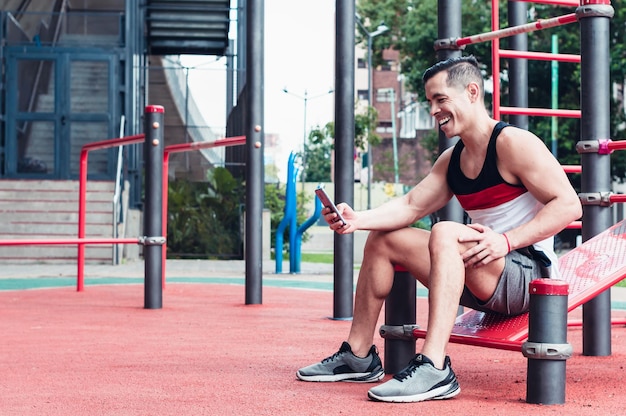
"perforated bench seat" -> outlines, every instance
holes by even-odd
[[[559,265],[563,280],[569,284],[568,311],[571,311],[606,290],[626,277],[626,219],[597,235],[559,258]],[[494,313],[487,313],[471,310],[457,317],[457,319],[449,342],[519,351],[528,334],[528,313],[517,316],[510,317]],[[418,328],[413,330],[413,337],[418,338],[425,338],[427,329]]]

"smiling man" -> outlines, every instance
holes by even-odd
[[[390,402],[411,402],[455,397],[461,391],[446,351],[459,304],[475,309],[514,315],[528,311],[528,283],[536,278],[558,276],[556,256],[553,249],[553,236],[582,215],[580,201],[558,162],[539,138],[531,133],[491,118],[484,105],[484,89],[483,80],[475,58],[470,56],[439,62],[424,73],[423,79],[431,113],[447,138],[460,137],[458,143],[441,154],[429,174],[407,194],[371,210],[356,212],[344,202],[336,206],[347,223],[336,222],[336,215],[325,208],[323,213],[331,229],[341,234],[370,229],[357,285],[354,316],[348,337],[337,352],[320,362],[297,370],[297,378],[306,381],[331,381],[376,382],[384,377],[383,367],[373,342],[377,321],[383,304],[392,287],[395,265],[403,266],[429,289],[428,332],[420,351],[401,372],[386,382],[370,389],[368,395],[371,400]],[[447,221],[436,223],[430,231],[409,227],[413,223],[443,207],[455,195],[471,219],[468,225]]]

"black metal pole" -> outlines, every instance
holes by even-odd
[[[510,107],[528,108],[528,63],[527,59],[517,58],[509,59],[509,103]],[[523,2],[513,1],[507,2],[509,21],[509,27],[522,25],[527,23],[527,4]],[[510,49],[518,51],[528,51],[528,33],[523,33],[509,37]],[[511,124],[524,129],[528,129],[528,115],[510,115],[509,120]]]
[[[451,39],[461,37],[462,26],[461,19],[462,15],[461,0],[438,0],[438,36],[439,40]],[[445,207],[439,210],[438,215],[439,219],[459,222],[464,223],[464,211],[456,198],[453,198]],[[461,52],[456,46],[449,43],[436,42],[437,59],[441,61],[451,58],[461,56]],[[455,145],[459,138],[457,137],[449,139],[439,129],[439,154],[443,153],[448,148]]]
[[[610,20],[614,13],[609,0],[605,0],[603,4],[596,4],[578,7],[576,14],[580,23],[581,55],[581,141],[594,142],[610,138],[610,100],[611,94],[609,69],[610,65]],[[583,305],[583,355],[606,356],[611,354],[611,330],[610,291],[607,290]],[[602,155],[594,153],[582,153],[581,161],[583,168],[581,180],[581,194],[609,192],[611,188],[610,155]],[[583,215],[582,238],[584,242],[610,227],[612,220],[610,206],[606,205],[585,205]]]
[[[563,404],[565,400],[566,360],[571,357],[572,347],[567,341],[568,284],[560,279],[535,279],[530,285],[529,328],[528,341],[523,344],[522,349],[524,356],[528,358],[527,369],[527,402],[537,404]]]
[[[335,201],[345,202],[353,206],[354,194],[354,88],[355,70],[354,66],[355,56],[354,48],[355,36],[355,0],[336,0],[336,21],[335,114]],[[334,319],[350,319],[353,315],[353,296],[354,238],[353,234],[341,235],[335,233],[334,240]]]
[[[144,263],[144,309],[162,309],[162,246],[163,242],[162,217],[163,201],[162,178],[164,139],[163,135],[164,107],[156,105],[150,105],[145,107],[144,122],[145,141],[144,146],[145,193],[144,208],[144,245],[143,249]]]
[[[402,327],[406,325],[416,325],[416,280],[406,269],[395,267],[393,286],[385,302],[385,325]],[[411,337],[400,339],[395,339],[385,338],[385,350],[384,354],[385,372],[389,374],[395,374],[401,371],[409,362],[416,352],[416,343],[415,338]]]
[[[247,24],[246,38],[247,42],[247,51],[246,88],[248,93],[246,108],[246,148],[247,158],[246,169],[245,260],[246,274],[245,281],[245,304],[262,304],[262,215],[264,200],[264,135],[263,131],[264,115],[263,101],[264,97],[264,0],[247,0],[246,8]]]
[[[235,65],[234,40],[230,38],[229,45],[227,50],[226,69],[227,67],[226,76],[226,114],[229,115],[233,109],[234,105],[235,87],[235,78],[236,70]]]

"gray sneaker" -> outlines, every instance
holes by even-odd
[[[384,376],[384,371],[376,348],[373,344],[367,356],[363,358],[358,357],[353,354],[350,346],[347,342],[343,342],[338,352],[318,363],[302,368],[297,371],[297,378],[304,381],[329,382],[341,381],[350,382],[359,382],[363,383],[380,381]]]
[[[447,399],[460,394],[460,387],[451,366],[450,359],[446,355],[443,371],[435,368],[433,362],[426,356],[418,354],[411,361],[407,367],[388,381],[369,390],[368,397],[374,401],[395,402],[416,402],[437,399]]]

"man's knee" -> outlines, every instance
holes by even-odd
[[[386,239],[389,232],[379,231],[370,231],[366,240],[365,249],[366,252],[371,251],[375,251],[373,252],[379,251],[387,245]]]
[[[464,225],[451,221],[441,221],[432,226],[429,244],[429,248],[431,252],[439,250],[446,247],[454,246],[458,247],[458,242],[461,230]]]

